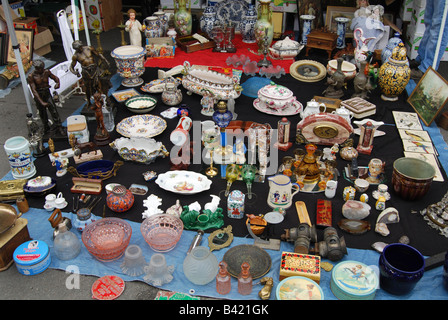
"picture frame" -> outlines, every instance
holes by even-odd
[[[32,62],[34,43],[34,29],[14,28],[14,29],[22,58],[22,62],[25,59]],[[7,51],[6,49],[7,55],[7,63],[15,63],[17,62],[14,51],[12,47],[12,41],[10,35],[8,38]]]
[[[430,66],[419,81],[409,97],[408,97],[407,101],[412,107],[426,126],[430,125],[441,111],[448,100],[448,81],[445,79],[436,71]]]
[[[325,78],[327,74],[326,67],[322,64],[316,61],[312,60],[299,60],[290,65],[290,72],[291,76],[298,80],[305,82],[316,82],[321,80]]]
[[[353,38],[353,31],[350,29],[351,21],[354,17],[355,12],[357,9],[356,7],[334,6],[327,6],[325,26],[331,32],[337,33],[337,23],[334,18],[341,17],[345,17],[351,20],[346,24],[346,38]]]

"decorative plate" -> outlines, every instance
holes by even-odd
[[[137,115],[123,119],[117,126],[116,131],[122,135],[129,138],[138,137],[150,138],[156,136],[160,134],[166,129],[167,125],[165,120],[158,116],[146,114]]]
[[[305,82],[316,82],[321,80],[325,78],[327,74],[326,67],[322,64],[316,61],[310,60],[299,60],[290,65],[290,72],[291,76],[298,80]]]
[[[140,95],[140,93],[136,91],[136,90],[132,88],[133,89],[127,89],[119,91],[114,91],[116,92],[112,93],[113,97],[115,98],[117,102],[123,102],[132,97]]]
[[[144,85],[139,89],[142,90],[142,91],[150,93],[161,93],[164,91],[165,87],[165,79],[155,79]],[[176,86],[177,86],[181,83],[182,79],[178,77],[176,77],[175,79],[174,77]]]
[[[215,25],[219,23],[223,25],[227,25],[232,23],[235,27],[235,31],[240,31],[240,23],[242,18],[244,14],[248,8],[248,3],[244,0],[225,0],[215,4],[216,20]]]
[[[296,100],[292,105],[285,108],[281,110],[277,110],[267,107],[264,102],[260,101],[258,98],[253,101],[254,108],[258,110],[258,111],[272,115],[279,116],[288,116],[295,115],[303,111],[303,106],[300,102]]]
[[[151,111],[155,108],[157,104],[157,100],[153,97],[148,96],[144,95],[139,95],[141,96],[135,96],[130,98],[125,102],[125,106],[132,112],[140,114],[147,113]]]
[[[250,267],[250,272],[254,280],[263,276],[269,272],[272,263],[271,258],[267,252],[263,249],[257,246],[253,245],[238,245],[231,248],[225,253],[222,260],[228,264],[228,271],[231,276],[237,278],[241,271],[241,264],[245,262],[249,263]]]
[[[169,171],[165,173],[159,175],[155,182],[160,187],[165,190],[180,194],[195,194],[210,189],[212,181],[210,180],[204,175],[191,171],[186,171],[180,170],[178,171]]]

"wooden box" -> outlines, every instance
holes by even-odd
[[[337,35],[336,33],[326,32],[314,30],[307,35],[306,53],[307,56],[310,48],[322,49],[328,52],[328,59],[330,59],[332,51],[336,48]]]
[[[302,276],[313,280],[318,283],[320,282],[320,271],[321,269],[320,264],[321,260],[320,256],[307,254],[302,254],[291,252],[282,252],[280,267],[280,271],[279,278],[280,281],[288,277],[293,276]]]
[[[82,178],[78,177],[74,177],[72,178],[73,184],[71,191],[73,193],[79,193],[92,194],[97,195],[101,193],[102,189],[102,180],[96,179]]]
[[[359,97],[355,97],[343,101],[341,102],[341,106],[343,106],[347,109],[353,112],[353,118],[359,119],[364,118],[368,116],[373,115],[376,113],[376,105],[366,100]]]
[[[13,258],[13,254],[16,248],[23,243],[27,241],[31,240],[28,230],[27,225],[27,219],[22,218],[18,218],[14,226],[9,229],[0,235],[0,271],[4,271],[10,267],[14,261]]]
[[[201,43],[190,35],[183,36],[179,37],[176,38],[176,42],[177,46],[181,48],[184,51],[188,53],[211,48],[214,48],[215,44],[214,41],[204,34],[199,34],[202,36],[208,39],[209,41],[205,43]]]
[[[40,18],[34,17],[21,17],[13,20],[14,28],[21,28],[30,29],[34,29],[34,34],[37,34],[39,31],[37,27],[37,20]]]

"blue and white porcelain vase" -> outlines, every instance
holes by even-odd
[[[400,37],[400,33],[396,32],[393,37],[389,39],[388,43],[384,49],[382,50],[381,59],[383,64],[388,61],[388,59],[391,55],[392,54],[392,50],[401,43],[403,43],[403,42]]]
[[[308,35],[311,31],[312,26],[312,22],[315,18],[315,16],[313,15],[301,15],[300,18],[302,21],[302,37],[301,42],[302,44],[306,44],[307,42],[307,37]]]
[[[201,31],[205,33],[210,37],[212,37],[212,30],[215,24],[216,18],[216,13],[213,5],[208,5],[204,10],[202,15],[200,19],[200,27]]]
[[[256,42],[255,33],[255,25],[257,21],[257,13],[256,9],[254,5],[250,4],[248,8],[244,13],[242,19],[240,23],[240,30],[242,37],[242,41],[245,43],[254,43]]]
[[[152,15],[155,16],[158,18],[160,26],[160,37],[165,37],[169,27],[169,18],[167,14],[161,9],[159,10]]]
[[[345,39],[346,33],[346,26],[349,19],[345,17],[338,17],[334,19],[337,23],[337,35],[336,48],[338,49],[342,49],[346,47],[346,43]]]

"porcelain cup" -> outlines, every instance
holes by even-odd
[[[61,197],[62,198],[56,198],[56,200],[54,202],[55,207],[59,209],[60,209],[64,208],[67,204],[65,198]]]
[[[400,243],[393,243],[386,246],[380,256],[379,260],[380,282],[380,287],[384,290],[395,295],[404,295],[410,293],[414,288],[418,282],[423,277],[425,266],[425,260],[422,254],[416,249],[408,245]]]
[[[61,198],[62,198],[62,194],[60,191],[60,193],[56,195],[57,194],[50,194],[46,195],[45,199],[46,203],[49,206],[55,207],[55,203],[56,199]]]

